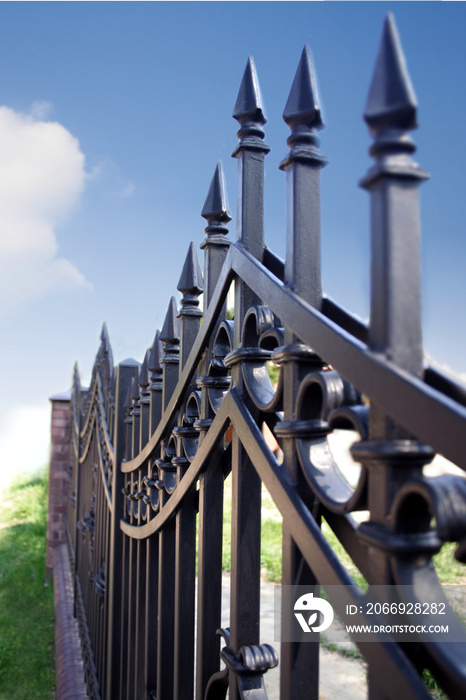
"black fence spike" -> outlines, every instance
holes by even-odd
[[[283,114],[283,119],[292,130],[299,126],[304,126],[319,130],[324,128],[319,101],[317,86],[312,65],[310,49],[306,43],[303,50],[288,99]]]
[[[164,342],[170,342],[179,341],[180,335],[177,303],[175,298],[173,295],[170,300],[167,312],[160,335],[160,340]]]
[[[256,70],[253,58],[249,56],[238,93],[233,113],[233,116],[241,125],[246,122],[255,122],[259,124],[265,124],[267,120],[265,114]]]
[[[223,170],[221,161],[218,161],[210,184],[209,190],[201,213],[201,216],[208,221],[221,221],[227,223],[231,220],[231,214],[229,206]]]
[[[137,377],[133,377],[131,387],[131,399],[135,402],[139,400],[140,396],[140,390],[139,383]]]
[[[197,296],[202,293],[204,288],[202,274],[198,260],[194,242],[191,242],[189,247],[180,278],[177,289],[184,294],[193,294]]]
[[[100,338],[103,341],[108,342],[108,338],[109,339],[107,326],[105,322],[103,322],[101,331]]]
[[[145,354],[143,362],[139,370],[138,381],[140,387],[144,388],[149,385],[148,370],[148,363],[150,351],[148,349]]]
[[[149,371],[153,373],[162,371],[161,357],[162,355],[162,346],[160,338],[160,331],[157,329],[154,339],[150,352],[150,355],[148,361],[148,367]]]
[[[408,71],[393,15],[389,13],[386,18],[367,100],[364,117],[370,128],[371,132],[375,134],[386,129],[400,129],[408,131],[417,128],[417,101]]]

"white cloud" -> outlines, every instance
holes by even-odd
[[[56,225],[68,216],[84,189],[86,176],[85,171],[85,159],[78,142],[63,126],[56,122],[47,122],[42,120],[54,107],[48,103],[36,103],[32,106],[30,115],[21,114],[5,106],[0,109],[0,313],[28,297],[34,296],[56,285],[71,284],[89,286],[84,277],[68,260],[57,257]]]

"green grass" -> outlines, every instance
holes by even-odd
[[[261,553],[261,569],[262,575],[267,581],[281,582],[282,530],[281,517],[267,491],[263,487],[262,494]],[[231,565],[231,475],[225,482],[225,493],[223,523],[223,541],[222,566],[224,571],[230,571]]]
[[[0,700],[50,700],[55,697],[54,690],[55,678],[54,647],[53,592],[51,585],[45,586],[47,494],[48,479],[45,473],[42,477],[18,479],[15,485],[2,493],[0,503]]]
[[[433,557],[434,562],[440,579],[442,583],[455,584],[466,584],[466,571],[465,566],[454,559],[454,552],[458,546],[457,543],[446,543],[438,554]]]

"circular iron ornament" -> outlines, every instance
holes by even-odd
[[[226,320],[221,323],[218,329],[213,348],[212,356],[207,376],[197,378],[196,384],[199,389],[206,388],[210,405],[215,415],[218,411],[224,398],[230,387],[231,381],[229,374],[229,369],[225,363],[225,357],[230,353],[233,346],[233,322]]]
[[[145,491],[141,490],[138,495],[140,500],[139,503],[139,511],[141,520],[144,521],[147,519],[147,515],[148,511],[147,504],[145,498],[146,494]]]
[[[392,513],[395,530],[399,532],[423,532],[431,529],[432,518],[436,518],[434,528],[439,538],[445,542],[454,542],[466,537],[466,480],[460,477],[451,475],[419,479],[414,479],[403,486],[397,494],[392,509]]]
[[[172,460],[176,455],[175,437],[171,436],[165,448],[165,453],[164,458],[157,459],[156,462],[160,475],[160,479],[166,492],[170,495],[172,494],[176,487],[177,476],[176,471],[176,467],[172,464]]]
[[[149,472],[152,472],[152,476],[146,475],[143,479],[143,483],[146,488],[148,492],[148,499],[151,509],[155,512],[158,510],[160,501],[158,483],[153,471],[149,468]],[[150,512],[148,508],[148,520],[150,516]]]
[[[185,457],[191,462],[194,458],[197,452],[199,445],[199,437],[200,433],[195,424],[199,421],[201,410],[201,401],[202,399],[200,391],[193,391],[189,397],[185,409],[183,423],[186,429],[183,433],[182,440],[182,444]]]
[[[125,486],[124,487],[123,492],[125,496],[126,512],[127,516],[130,517],[132,512],[132,502],[130,497],[131,491],[131,481],[129,477],[125,482]]]
[[[173,431],[173,435],[178,443],[177,451],[181,454],[172,458],[172,465],[177,468],[180,479],[183,477],[191,461],[186,457],[185,440],[190,440],[198,438],[198,431],[194,429],[192,425],[186,425],[185,416],[183,418],[183,425],[174,427]]]
[[[137,484],[136,482],[132,484],[130,480],[129,484],[128,503],[129,504],[128,509],[130,517],[133,516],[137,520],[139,516],[139,499],[137,489]]]
[[[367,509],[367,469],[361,468],[356,485],[353,489],[344,477],[329,445],[328,436],[335,428],[355,430],[364,440],[367,435],[367,417],[368,407],[355,403],[361,400],[361,396],[334,371],[312,372],[304,378],[298,393],[296,431],[297,450],[301,467],[308,483],[322,504],[331,511],[338,514]],[[289,432],[293,433],[293,422],[289,427]]]
[[[282,371],[279,372],[278,386],[274,387],[270,378],[267,363],[271,361],[273,351],[284,344],[284,329],[276,326],[276,321],[273,312],[266,306],[256,306],[249,309],[244,320],[242,332],[242,347],[233,353],[227,358],[226,362],[229,367],[236,362],[241,362],[244,382],[249,395],[257,408],[264,412],[274,412],[282,410]]]

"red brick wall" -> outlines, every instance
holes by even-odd
[[[86,700],[88,697],[86,689],[78,627],[78,623],[73,615],[73,586],[68,555],[67,545],[63,544],[53,548],[54,562],[53,578],[54,588],[55,610],[56,689],[56,700]]]
[[[53,549],[66,541],[67,486],[66,479],[69,462],[70,422],[71,405],[69,392],[52,397],[50,400],[52,404],[51,423],[51,446],[49,480],[49,495],[47,529],[47,551],[46,568],[47,576],[51,576],[53,568]]]

